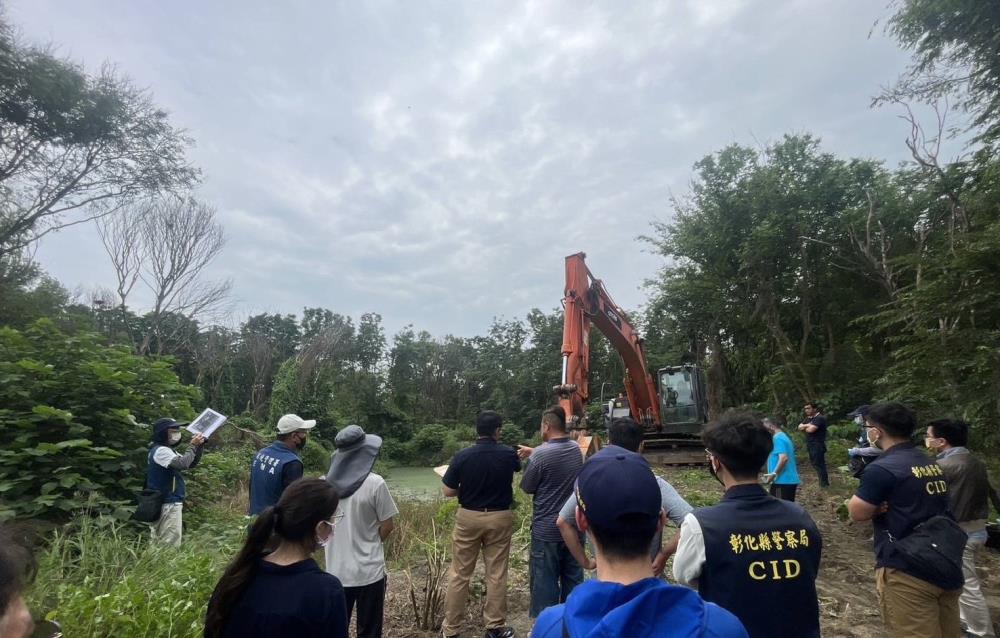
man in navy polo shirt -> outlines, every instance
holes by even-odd
[[[449,575],[442,632],[445,637],[458,636],[465,615],[469,586],[480,552],[483,556],[486,584],[486,598],[483,610],[487,638],[513,638],[514,631],[506,625],[508,564],[514,520],[511,508],[513,500],[513,474],[522,468],[515,450],[499,443],[502,420],[495,411],[482,411],[477,418],[476,427],[478,438],[475,444],[456,453],[442,479],[444,497],[458,497],[459,503],[453,532],[452,559]]]
[[[305,420],[294,414],[286,414],[280,418],[277,424],[277,440],[267,447],[260,450],[254,457],[250,475],[250,487],[249,514],[255,516],[267,508],[275,505],[288,485],[302,477],[304,472],[303,464],[299,455],[306,444],[309,432],[316,424],[316,420]]]
[[[910,534],[917,525],[948,510],[949,500],[948,485],[941,467],[912,444],[911,438],[917,426],[916,417],[910,409],[900,403],[890,402],[873,405],[865,416],[867,440],[884,452],[877,459],[866,466],[857,492],[848,503],[848,510],[853,521],[873,521],[876,562],[876,586],[885,628],[890,638],[950,638],[960,636],[959,599],[962,583],[933,583],[926,580],[893,547],[893,542]]]
[[[654,535],[662,531],[666,516],[662,510],[660,488],[650,467],[641,455],[616,447],[608,447],[594,455],[584,464],[576,482],[576,526],[588,535],[595,549],[597,577],[576,587],[565,603],[546,608],[540,615],[531,632],[532,638],[583,638],[588,636],[646,638],[661,636],[684,636],[706,638],[745,638],[747,633],[733,614],[714,604],[705,602],[693,591],[656,579],[647,550]]]
[[[800,505],[769,496],[758,482],[758,473],[772,450],[772,435],[757,418],[749,414],[732,413],[707,426],[702,435],[712,473],[724,485],[726,492],[720,504],[699,509],[686,516],[681,528],[679,545],[674,558],[673,575],[678,582],[696,587],[703,598],[735,613],[752,638],[783,636],[799,638],[818,638],[820,634],[819,611],[815,583],[820,564],[822,538],[814,522]]]

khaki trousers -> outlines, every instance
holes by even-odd
[[[504,627],[506,622],[508,565],[514,519],[512,511],[480,512],[461,508],[457,511],[453,534],[452,559],[445,602],[445,615],[441,632],[446,636],[459,635],[465,614],[470,581],[481,551],[483,556],[487,592],[483,615],[487,630]]]
[[[876,586],[884,625],[888,638],[960,638],[962,634],[960,625],[958,600],[962,589],[945,590],[893,568],[877,568],[876,573]]]
[[[152,540],[169,546],[178,547],[181,545],[182,533],[182,503],[170,503],[162,505],[161,515],[157,522],[151,524]]]

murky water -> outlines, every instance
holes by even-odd
[[[441,478],[429,467],[393,467],[386,476],[386,480],[394,497],[399,500],[431,500],[441,496]]]

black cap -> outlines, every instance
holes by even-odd
[[[153,426],[152,441],[163,444],[167,443],[166,434],[168,430],[182,427],[187,424],[179,422],[174,419],[167,417],[163,417],[154,422]]]

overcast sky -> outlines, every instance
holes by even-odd
[[[390,334],[409,323],[440,336],[482,334],[495,316],[521,317],[533,307],[556,308],[563,293],[563,256],[585,250],[590,267],[627,310],[646,302],[641,283],[662,263],[636,240],[653,219],[670,218],[670,195],[686,192],[693,162],[731,142],[753,144],[776,140],[785,132],[814,132],[836,154],[902,160],[906,130],[893,110],[870,110],[870,97],[900,73],[909,58],[873,24],[889,14],[884,1],[873,0],[594,2],[272,2],[164,2],[160,0],[7,0],[7,15],[29,41],[57,43],[60,52],[92,69],[109,60],[145,87],[197,141],[189,156],[205,173],[198,195],[215,206],[229,238],[210,275],[233,278],[237,305],[232,321],[260,311],[301,314],[303,306],[323,306],[344,314],[380,313]],[[92,228],[75,227],[44,239],[37,256],[47,270],[70,288],[113,284],[106,257]]]

